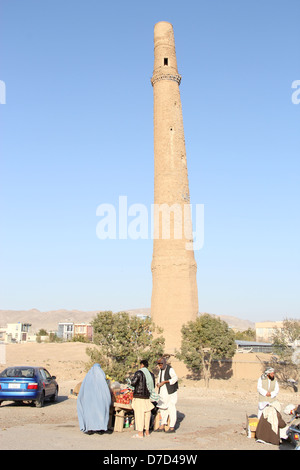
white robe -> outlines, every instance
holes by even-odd
[[[178,398],[177,391],[171,394],[168,393],[167,386],[165,383],[159,390],[158,392],[160,396],[161,400],[157,403],[157,407],[160,408],[162,419],[161,425],[167,425],[168,416],[170,417],[170,421],[169,426],[173,428],[176,424],[177,416],[176,404]],[[169,380],[170,385],[174,385],[178,380],[178,378],[173,368],[170,368],[169,373],[171,378]],[[161,370],[159,377],[159,383],[165,380],[164,375],[165,377],[165,370]]]
[[[258,418],[260,418],[261,414],[262,414],[265,407],[270,404],[270,402],[266,396],[267,390],[262,387],[262,383],[261,376],[258,380],[257,387],[258,392],[262,395],[266,397],[266,399],[267,400],[261,401],[259,402],[258,407]],[[276,379],[274,391],[271,392],[271,397],[269,398],[275,398],[277,395],[279,391],[279,386],[277,380]],[[270,385],[270,379],[268,379],[268,389]]]

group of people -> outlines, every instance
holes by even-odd
[[[163,432],[174,433],[177,416],[176,404],[177,402],[178,378],[173,368],[169,365],[164,357],[158,359],[157,363],[159,370],[158,381],[155,386],[155,378],[153,373],[148,370],[148,360],[141,360],[139,368],[131,379],[128,379],[128,388],[133,391],[132,407],[134,412],[136,434],[132,438],[141,439],[150,435],[150,426],[152,411],[159,411],[161,416],[161,422],[155,432]],[[91,434],[95,432],[104,432],[108,430],[109,416],[110,408],[112,401],[111,393],[106,380],[106,376],[99,364],[94,364],[85,377],[81,385],[77,400],[77,410],[80,430],[86,433]]]
[[[177,401],[178,378],[173,368],[167,363],[166,358],[162,357],[157,360],[159,371],[157,383],[155,386],[155,378],[153,373],[148,370],[148,360],[141,360],[140,367],[131,379],[128,379],[128,388],[133,391],[132,407],[134,412],[136,433],[132,438],[141,439],[150,435],[150,424],[153,411],[160,411],[161,421],[155,432],[161,432],[174,433],[177,417],[176,405]],[[86,433],[105,432],[108,428],[110,407],[112,403],[111,393],[106,380],[106,376],[99,364],[94,364],[85,377],[81,385],[77,401],[77,408],[80,430]],[[259,395],[258,414],[259,421],[256,430],[256,439],[263,442],[279,445],[281,438],[285,437],[286,424],[281,415],[280,403],[277,398],[279,387],[273,368],[268,368],[258,380],[257,389]]]
[[[148,360],[142,360],[140,364],[140,368],[134,375],[130,382],[129,387],[133,387],[133,398],[132,405],[135,417],[135,425],[138,432],[132,438],[142,438],[150,435],[149,429],[150,429],[151,412],[155,407],[159,409],[161,416],[161,421],[160,425],[156,431],[159,432],[164,431],[168,433],[174,433],[177,415],[176,406],[177,400],[178,378],[173,368],[167,364],[166,359],[162,357],[157,362],[159,369],[157,388],[155,390],[155,382],[154,375],[148,369]],[[166,429],[168,422],[169,417],[169,426],[167,430]]]

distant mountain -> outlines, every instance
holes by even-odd
[[[248,320],[244,320],[233,316],[225,315],[219,315],[211,314],[211,315],[219,318],[227,323],[230,328],[239,330],[240,331],[244,331],[249,329],[255,329],[255,323]],[[201,316],[204,313],[200,313]]]
[[[6,327],[7,323],[15,323],[19,322],[26,323],[31,323],[31,332],[37,332],[42,328],[48,331],[56,331],[58,327],[58,322],[90,323],[101,310],[93,311],[68,310],[64,309],[42,312],[37,309],[31,309],[29,310],[0,310],[0,327]],[[249,328],[255,329],[255,323],[247,320],[243,320],[233,316],[219,315],[214,315],[227,323],[230,328],[234,328],[243,331]],[[125,310],[131,315],[150,315],[150,308],[142,308],[140,309]]]

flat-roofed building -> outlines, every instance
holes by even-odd
[[[277,321],[273,322],[269,321],[265,321],[267,322],[259,322],[255,323],[256,335],[256,341],[271,342],[272,342],[274,334],[279,330],[283,329],[283,321]]]
[[[9,342],[24,342],[28,341],[31,324],[27,323],[18,322],[16,323],[9,323],[7,324],[6,333],[6,341]]]
[[[77,323],[79,324],[74,324],[74,338],[76,338],[76,336],[82,336],[88,340],[88,341],[92,341],[93,337],[93,328],[90,324],[82,323]]]
[[[58,323],[58,331],[57,335],[59,339],[60,338],[67,341],[72,339],[73,338],[74,328],[74,323],[72,322],[62,322]]]

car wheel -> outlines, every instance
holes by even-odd
[[[43,391],[40,396],[38,400],[35,401],[35,405],[38,409],[39,408],[43,407],[45,398],[45,394],[44,391]]]
[[[52,402],[56,402],[58,397],[58,387],[56,387],[56,389],[55,394],[50,397],[50,401]]]

